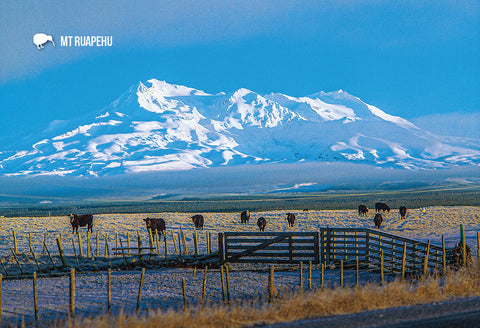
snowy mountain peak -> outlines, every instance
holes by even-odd
[[[297,97],[276,93],[262,95],[244,88],[228,93],[208,94],[201,90],[152,79],[145,83],[139,82],[102,111],[93,111],[90,116],[68,122],[54,122],[39,135],[24,144],[11,145],[12,150],[0,149],[0,175],[108,175],[155,171],[182,170],[203,167],[250,165],[261,163],[289,163],[313,161],[349,161],[410,169],[425,169],[464,165],[480,165],[480,140],[441,137],[417,128],[414,124],[400,117],[391,115],[376,107],[368,104],[342,90]]]

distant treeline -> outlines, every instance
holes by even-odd
[[[55,216],[68,215],[72,213],[90,213],[97,214],[120,213],[189,212],[239,212],[247,209],[251,211],[290,210],[297,210],[356,209],[359,204],[364,204],[371,209],[377,201],[387,202],[391,208],[396,209],[402,205],[408,208],[416,208],[430,206],[480,206],[480,187],[467,187],[454,189],[388,191],[362,192],[356,193],[352,192],[287,195],[266,195],[199,198],[186,198],[179,200],[163,200],[120,202],[95,202],[59,205],[27,206],[4,207],[0,209],[0,215],[5,217],[20,216],[30,217],[39,216]]]

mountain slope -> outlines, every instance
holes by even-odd
[[[423,130],[405,119],[391,115],[343,91],[326,93],[322,92],[306,97],[293,97],[277,93],[261,95],[244,88],[231,93],[208,94],[200,90],[152,79],[145,84],[141,82],[131,88],[106,108],[89,116],[60,124],[53,124],[34,139],[12,145],[0,152],[0,175],[48,175],[99,176],[154,171],[183,170],[201,167],[230,166],[243,164],[318,161],[350,161],[411,169],[426,169],[465,165],[480,165],[480,144],[477,139],[442,137]]]

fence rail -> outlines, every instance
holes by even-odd
[[[326,227],[317,232],[226,232],[218,234],[219,248],[219,262],[250,263],[295,263],[311,261],[316,264],[324,262],[327,266],[336,265],[343,261],[344,265],[354,264],[358,260],[363,266],[373,270],[380,269],[381,264],[386,272],[395,273],[421,274],[425,269],[432,271],[443,267],[444,262],[450,262],[452,251],[442,247],[380,231],[366,228],[334,228]]]

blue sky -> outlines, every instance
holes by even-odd
[[[53,120],[63,120],[103,108],[134,83],[152,78],[202,89],[208,92],[230,91],[243,87],[262,93],[280,92],[295,96],[307,95],[320,91],[345,90],[391,114],[409,118],[453,112],[471,113],[480,111],[480,6],[478,1],[206,1],[53,1],[7,1],[0,2],[0,135],[20,133],[44,128]],[[108,35],[113,37],[113,46],[109,48],[77,48],[60,46],[60,35]],[[41,51],[35,48],[31,38],[40,31],[55,36],[56,48],[49,44]]]

